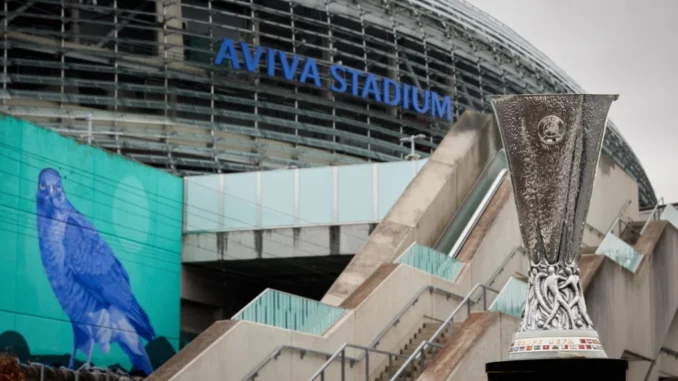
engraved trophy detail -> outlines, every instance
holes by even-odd
[[[516,334],[509,350],[509,360],[571,357],[607,358],[587,311],[579,276],[579,264],[580,248],[593,185],[604,136],[609,109],[618,96],[611,95],[555,94],[551,95],[509,95],[492,97],[492,103],[507,157],[523,242],[529,254],[528,294],[520,328]]]

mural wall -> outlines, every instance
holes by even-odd
[[[180,276],[183,185],[180,178],[85,145],[24,121],[0,116],[0,292],[0,351],[13,352],[23,360],[76,368],[89,362],[91,366],[122,367],[125,371],[140,370],[149,373],[177,351],[179,338]]]

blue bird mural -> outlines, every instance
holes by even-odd
[[[39,174],[37,194],[37,226],[41,259],[50,284],[59,303],[71,321],[74,338],[69,367],[73,368],[78,349],[87,356],[86,366],[90,365],[95,344],[104,353],[108,353],[112,343],[117,343],[127,355],[135,368],[151,374],[152,366],[141,338],[152,342],[155,334],[148,317],[133,295],[128,274],[110,247],[90,221],[70,203],[66,195],[59,172],[50,168],[45,168]]]

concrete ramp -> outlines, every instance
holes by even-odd
[[[354,257],[323,298],[323,303],[339,306],[373,273],[383,264],[391,263],[407,248],[415,242],[432,247],[467,196],[485,167],[501,148],[501,142],[493,116],[467,110],[458,120],[430,158]]]
[[[520,320],[515,317],[495,312],[484,312],[470,315],[457,332],[451,337],[450,344],[446,345],[417,380],[422,381],[473,381],[488,380],[485,371],[485,362],[500,361],[511,342],[513,333],[519,328]]]

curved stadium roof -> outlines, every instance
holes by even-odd
[[[487,14],[461,1],[397,0],[180,0],[160,2],[153,0],[89,0],[70,4],[54,0],[8,1],[4,34],[4,103],[0,109],[134,159],[181,174],[192,174],[325,165],[400,160],[410,151],[399,138],[423,132],[429,140],[416,143],[424,157],[436,147],[458,116],[466,109],[492,112],[487,95],[510,93],[545,93],[584,92],[576,83],[524,39]],[[312,58],[319,64],[322,81],[329,81],[328,66],[338,63],[451,97],[454,113],[451,122],[304,84],[266,75],[266,68],[255,74],[212,64],[224,37]],[[643,168],[612,122],[602,148],[639,183],[640,206],[652,206],[657,201]]]

